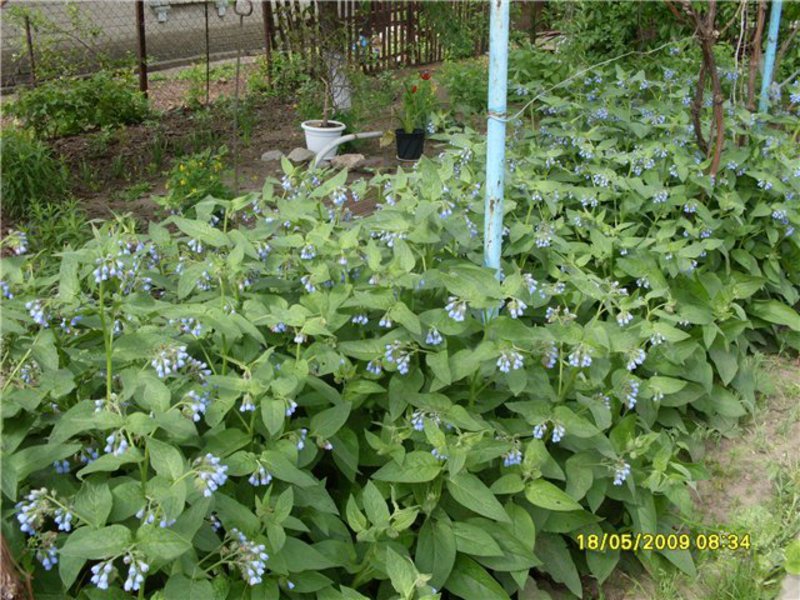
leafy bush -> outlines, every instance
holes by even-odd
[[[488,94],[488,70],[486,61],[482,59],[444,63],[438,73],[447,92],[447,96],[453,112],[462,112],[467,114],[484,112]]]
[[[131,74],[101,71],[85,78],[64,78],[45,82],[32,89],[24,90],[10,108],[10,112],[41,137],[56,137],[76,134],[91,129],[142,122],[148,114],[147,101],[138,90]]]
[[[800,176],[791,139],[777,128],[753,130],[739,120],[733,134],[750,133],[751,145],[726,151],[727,170],[712,183],[690,144],[679,81],[650,79],[623,70],[594,73],[591,83],[548,98],[540,132],[519,128],[509,149],[502,281],[482,265],[482,139],[459,134],[437,163],[423,158],[415,170],[346,185],[346,172],[322,180],[285,162],[282,180],[268,179],[262,192],[231,200],[207,199],[140,234],[109,223],[86,245],[60,258],[59,278],[41,277],[19,255],[2,260],[5,354],[3,493],[17,508],[4,513],[4,535],[40,590],[125,589],[152,597],[297,598],[505,599],[525,585],[531,569],[546,573],[582,597],[582,573],[602,582],[620,561],[620,552],[581,551],[575,536],[616,532],[672,532],[691,505],[690,487],[699,476],[704,422],[726,429],[755,402],[750,349],[776,338],[800,349],[800,317],[793,309],[800,287],[797,196]],[[689,550],[636,553],[649,570],[672,564],[690,573],[694,568]],[[379,200],[378,212],[353,220],[345,204],[362,198]]]
[[[223,147],[218,150],[209,149],[178,159],[170,171],[165,186],[167,190],[167,195],[165,199],[166,206],[172,210],[178,210],[185,209],[208,195],[222,198],[229,197],[230,191],[223,181],[225,170],[223,159],[227,152],[227,148]]]
[[[267,67],[266,60],[260,56],[256,61],[256,70],[248,78],[248,92],[252,94],[262,94],[268,97],[272,97],[287,101],[293,98],[303,84],[310,79],[308,67],[305,63],[303,56],[295,53],[273,53],[271,63],[271,80],[267,75]]]
[[[24,215],[33,201],[50,202],[61,202],[69,192],[67,173],[64,164],[52,156],[51,149],[44,143],[35,139],[27,133],[14,128],[4,128],[0,134],[0,163],[2,167],[2,200],[3,212],[7,217],[17,218]]]
[[[46,203],[34,200],[28,207],[25,214],[25,222],[21,229],[26,233],[31,252],[40,252],[50,255],[60,252],[68,245],[77,246],[84,244],[92,237],[91,229],[88,225],[88,219],[85,211],[76,199],[66,199],[57,203]]]

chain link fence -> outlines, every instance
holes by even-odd
[[[104,68],[126,67],[138,73],[138,84],[156,108],[167,109],[187,104],[208,102],[222,94],[229,94],[235,83],[234,58],[242,55],[242,79],[256,75],[267,78],[276,53],[298,54],[312,60],[320,54],[321,13],[335,7],[334,14],[342,45],[340,52],[369,72],[434,62],[443,58],[443,47],[432,24],[424,18],[423,2],[405,1],[364,2],[359,0],[334,0],[324,3],[313,0],[237,0],[131,0],[107,1],[8,0],[2,4],[2,87],[7,91],[21,85],[34,85],[56,77],[87,75]],[[465,21],[486,15],[484,3],[452,2],[454,19]],[[485,39],[480,35],[474,42],[475,54],[485,51]]]

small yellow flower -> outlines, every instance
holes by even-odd
[[[181,185],[186,185],[188,183],[186,179],[184,178],[180,180]]]
[[[179,166],[179,171],[183,172],[184,170],[185,172],[185,165],[181,164]]]

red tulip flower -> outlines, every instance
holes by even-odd
[[[427,71],[423,71],[420,75],[420,76],[422,79],[427,81],[428,80],[431,78],[431,73]]]
[[[413,85],[411,89],[411,93],[416,93],[418,89],[416,85]]]

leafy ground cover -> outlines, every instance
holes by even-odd
[[[800,172],[788,113],[758,124],[748,111],[729,106],[728,130],[747,144],[728,143],[718,177],[707,176],[708,158],[696,151],[687,107],[696,57],[677,45],[672,60],[598,69],[556,91],[536,76],[537,63],[516,66],[513,84],[521,101],[540,95],[532,110],[511,124],[502,280],[482,266],[484,140],[475,131],[454,129],[440,135],[448,150],[411,170],[348,183],[346,173],[310,173],[284,162],[281,178],[268,178],[262,191],[231,199],[207,198],[141,232],[126,220],[104,223],[89,242],[52,257],[27,254],[23,236],[5,239],[14,256],[2,259],[3,326],[3,533],[38,590],[92,598],[106,588],[147,597],[248,598],[507,598],[536,580],[558,582],[577,598],[602,585],[617,566],[646,569],[661,586],[672,568],[696,578],[696,556],[687,549],[630,555],[579,551],[578,533],[670,532],[685,527],[694,505],[692,487],[708,474],[703,461],[709,429],[728,433],[757,403],[756,349],[800,348],[798,212]],[[355,219],[351,207],[376,202],[377,212]]]

